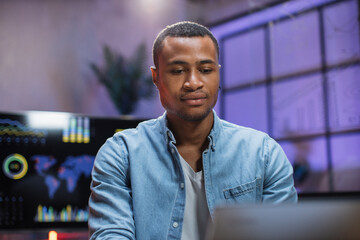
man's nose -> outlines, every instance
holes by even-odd
[[[203,87],[203,82],[200,75],[199,71],[195,70],[191,70],[193,71],[189,71],[187,78],[184,84],[184,88],[190,90],[196,90]]]

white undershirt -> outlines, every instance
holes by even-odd
[[[210,216],[207,204],[205,190],[203,175],[203,171],[196,172],[192,169],[188,163],[179,155],[184,174],[185,180],[186,197],[185,206],[183,226],[181,240],[200,240],[204,239],[205,235],[206,227]]]

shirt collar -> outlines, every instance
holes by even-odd
[[[216,110],[213,110],[214,120],[213,128],[212,128],[208,137],[210,141],[211,147],[211,148],[214,152],[216,145],[216,141],[221,130],[222,125],[221,124],[221,120],[217,115],[215,111]],[[161,133],[164,137],[166,143],[172,142],[176,145],[176,140],[172,132],[171,131],[167,126],[167,119],[166,110],[161,117],[158,118],[160,125],[160,129]]]
[[[215,150],[217,140],[222,128],[221,120],[217,115],[215,111],[216,110],[213,110],[214,118],[214,122],[213,127],[208,137],[210,140],[211,148],[214,152]]]

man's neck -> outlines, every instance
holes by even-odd
[[[187,121],[171,115],[168,115],[168,126],[174,135],[176,141],[176,145],[178,150],[181,155],[196,172],[202,170],[202,165],[201,156],[203,151],[207,148],[209,143],[207,138],[212,128],[214,121],[214,117],[211,111],[207,117],[200,121]]]
[[[207,138],[212,128],[214,120],[214,117],[211,111],[208,116],[203,119],[199,121],[187,121],[182,119],[178,117],[175,117],[171,115],[167,115],[168,121],[168,126],[174,135],[175,139],[176,139],[177,145],[201,145]]]

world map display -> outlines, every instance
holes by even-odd
[[[34,168],[38,175],[44,179],[44,182],[48,189],[48,195],[50,199],[53,199],[55,194],[58,189],[62,180],[66,181],[67,190],[69,193],[73,193],[81,176],[90,177],[93,164],[95,157],[90,155],[70,156],[66,157],[64,162],[60,163],[60,168],[57,164],[58,160],[52,156],[42,155],[35,155],[30,158],[35,164]]]

